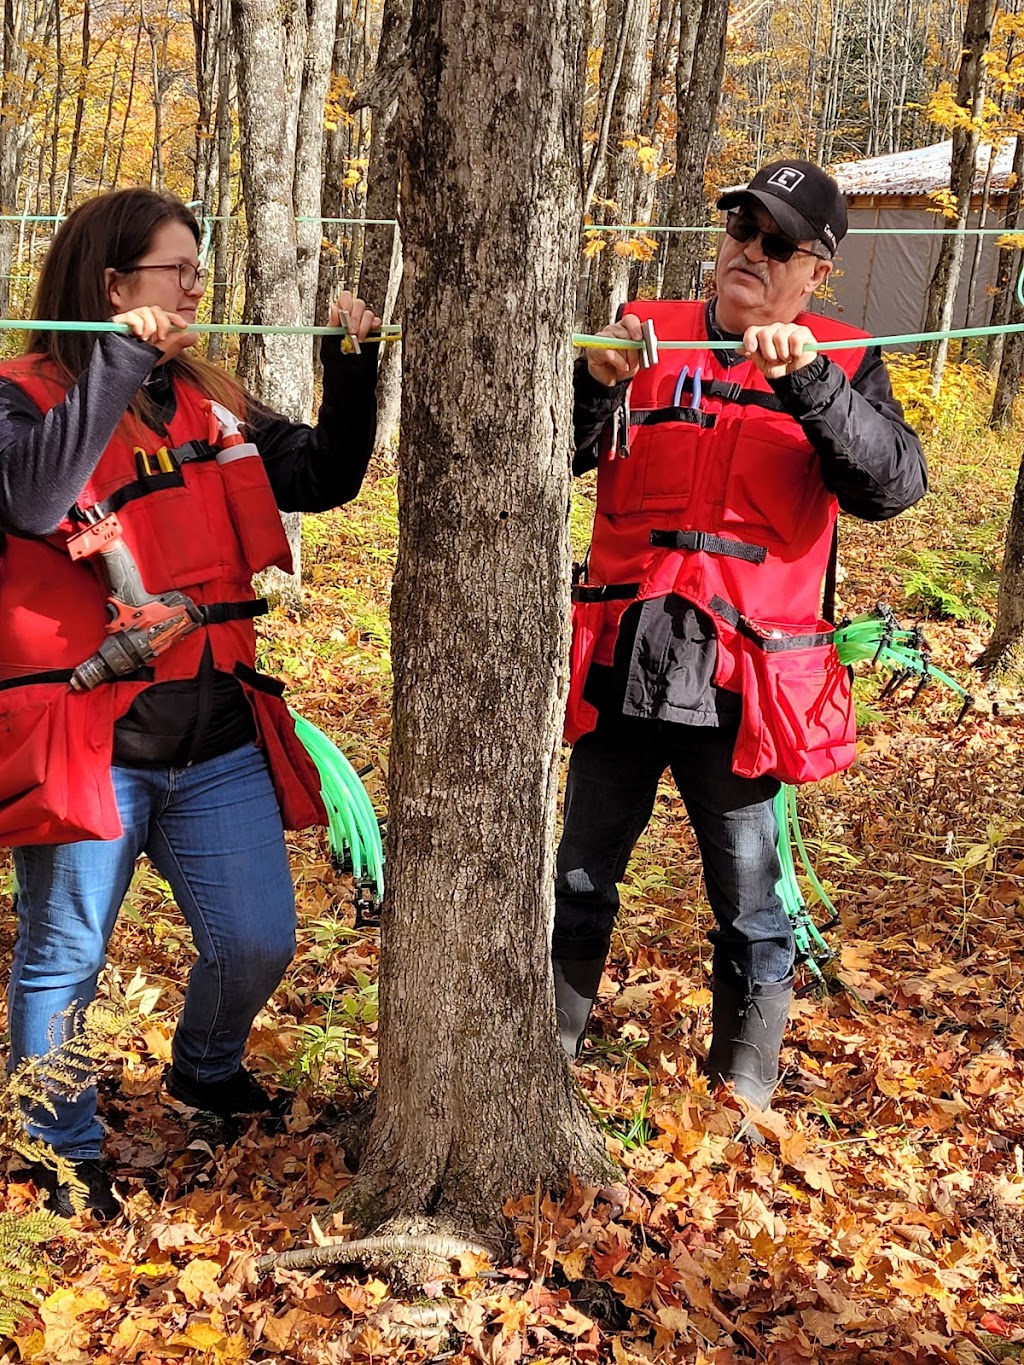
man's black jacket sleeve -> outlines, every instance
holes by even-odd
[[[927,490],[926,466],[919,438],[905,422],[901,405],[892,393],[889,377],[878,347],[868,350],[851,383],[841,368],[821,354],[801,370],[771,384],[785,411],[797,420],[820,457],[824,482],[845,512],[870,521],[892,518],[917,502]],[[574,424],[576,447],[573,470],[577,475],[597,466],[600,437],[626,393],[625,383],[609,389],[591,378],[584,359],[578,360],[574,372]]]

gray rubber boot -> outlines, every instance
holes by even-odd
[[[731,1082],[737,1094],[759,1109],[767,1109],[779,1076],[779,1055],[791,1004],[793,977],[779,983],[755,984],[750,994],[740,983],[717,977],[713,979],[712,1042],[704,1069],[713,1083]]]
[[[603,972],[606,956],[593,959],[553,959],[556,1016],[560,1040],[567,1057],[572,1062],[578,1055]]]

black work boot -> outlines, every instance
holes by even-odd
[[[53,1168],[41,1162],[33,1162],[25,1169],[16,1173],[18,1179],[30,1178],[44,1197],[44,1205],[51,1212],[63,1218],[70,1218],[80,1211],[90,1211],[98,1221],[109,1221],[119,1216],[121,1207],[114,1194],[106,1166],[100,1159],[86,1158],[71,1158],[67,1163],[74,1174],[76,1185],[73,1191],[71,1182],[61,1179]]]
[[[211,1113],[224,1120],[231,1120],[241,1115],[264,1114],[280,1117],[287,1112],[290,1096],[271,1097],[243,1065],[229,1077],[217,1082],[202,1082],[187,1076],[173,1063],[164,1070],[164,1088],[176,1100],[195,1109]]]
[[[556,1016],[561,1045],[571,1063],[578,1055],[598,989],[606,960],[606,955],[591,959],[552,959],[554,976]]]
[[[713,980],[712,1043],[704,1068],[712,1083],[730,1082],[737,1093],[758,1109],[767,1109],[779,1076],[779,1056],[792,998],[793,977],[777,983],[756,983],[749,991],[744,984],[716,976]]]

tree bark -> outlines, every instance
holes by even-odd
[[[705,166],[715,132],[724,69],[726,32],[728,19],[728,0],[703,0],[699,25],[699,39],[695,47],[691,72],[684,92],[680,85],[677,97],[677,145],[673,200],[668,220],[674,226],[702,226],[706,220]],[[669,236],[662,290],[667,298],[688,298],[695,296],[697,268],[706,253],[703,233],[674,233]]]
[[[1024,677],[1024,461],[1018,473],[1012,506],[1007,528],[1005,550],[1000,579],[996,619],[991,640],[976,664],[994,680],[1009,676]]]
[[[389,886],[382,925],[380,1082],[367,1151],[346,1203],[364,1225],[430,1223],[486,1234],[499,1226],[501,1203],[515,1191],[562,1187],[573,1173],[591,1177],[607,1170],[602,1146],[579,1105],[555,1035],[549,949],[553,910],[553,831],[559,730],[566,678],[571,316],[581,198],[582,0],[532,0],[511,9],[500,0],[468,0],[460,6],[413,0],[409,76],[399,105],[405,280],[405,365],[399,483],[400,536],[392,605],[395,692],[389,799]]]
[[[248,233],[245,320],[263,325],[297,325],[303,322],[293,197],[296,158],[293,104],[286,59],[287,37],[278,0],[231,0],[238,67],[238,98],[241,172]],[[308,420],[314,394],[311,338],[262,335],[244,339],[238,366],[240,378],[267,404],[296,421]],[[283,519],[292,549],[296,575],[268,574],[262,584],[292,605],[298,598],[300,567],[299,516],[293,514]]]
[[[212,263],[213,285],[211,304],[211,320],[215,323],[223,322],[229,318],[229,247],[232,229],[231,214],[232,86],[233,50],[230,21],[230,0],[217,0],[217,98],[215,119],[216,211],[212,239]],[[209,359],[218,360],[224,348],[224,338],[217,333],[209,337],[207,353]]]
[[[969,127],[953,129],[950,188],[956,208],[956,220],[950,225],[964,229],[969,214],[986,86],[984,58],[990,44],[998,0],[969,0],[965,24],[956,100],[970,117]],[[964,237],[961,232],[943,236],[929,291],[924,330],[928,332],[950,330],[954,305],[964,253]],[[931,357],[931,387],[933,395],[938,394],[949,343],[943,340],[922,345],[922,353]]]
[[[619,51],[616,59],[619,72],[605,156],[604,220],[627,224],[636,222],[635,205],[639,164],[637,159],[647,60],[648,0],[625,0]],[[593,264],[588,305],[588,331],[595,331],[606,325],[618,307],[626,298],[631,258],[625,251],[624,237],[615,233]]]
[[[86,88],[89,70],[91,37],[91,0],[83,0],[81,32],[81,56],[78,77],[78,87],[63,201],[65,205],[70,205],[74,199],[77,161],[86,100]]]
[[[376,68],[369,92],[359,92],[373,110],[365,213],[368,220],[397,219],[400,151],[398,143],[396,94],[408,57],[410,0],[385,0]],[[359,291],[380,313],[386,323],[398,321],[397,302],[402,270],[401,240],[398,226],[391,227],[367,225],[359,277]],[[401,346],[394,344],[383,349],[378,381],[378,420],[375,453],[383,456],[391,452],[399,424],[401,389]]]

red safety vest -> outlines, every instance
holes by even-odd
[[[110,775],[114,724],[144,688],[154,683],[195,677],[207,643],[217,670],[236,675],[251,704],[287,829],[327,823],[317,770],[296,736],[278,681],[256,673],[253,617],[266,607],[253,594],[251,576],[273,563],[290,570],[290,551],[262,460],[255,457],[218,464],[202,393],[175,379],[176,412],[164,437],[129,415],[123,419],[70,513],[54,534],[41,539],[7,535],[0,563],[0,842],[9,846],[117,838],[122,832]],[[67,686],[71,671],[92,655],[105,637],[107,588],[92,560],[71,560],[66,541],[83,527],[75,513],[96,507],[102,513],[115,512],[146,589],[153,594],[177,589],[208,610],[213,622],[179,639],[143,673],[80,693]],[[0,364],[0,375],[17,383],[44,414],[67,395],[50,364],[33,355]],[[169,452],[172,469],[160,470],[160,450]]]
[[[596,519],[585,581],[574,586],[572,678],[565,736],[571,741],[593,728],[598,715],[581,694],[590,662],[611,665],[620,618],[632,601],[677,594],[707,613],[715,625],[718,643],[715,683],[743,695],[743,714],[732,765],[738,774],[750,777],[771,774],[788,783],[816,780],[849,765],[856,751],[850,677],[836,656],[830,624],[820,619],[821,596],[839,506],[822,481],[819,459],[796,420],[781,411],[769,384],[751,362],[726,368],[713,350],[662,351],[657,366],[639,371],[631,384],[628,446],[623,431],[599,459]],[[707,340],[703,302],[630,302],[625,311],[651,320],[661,340]],[[866,337],[864,333],[828,318],[805,314],[796,319],[822,341]],[[831,353],[830,359],[852,377],[865,354],[861,347]]]

